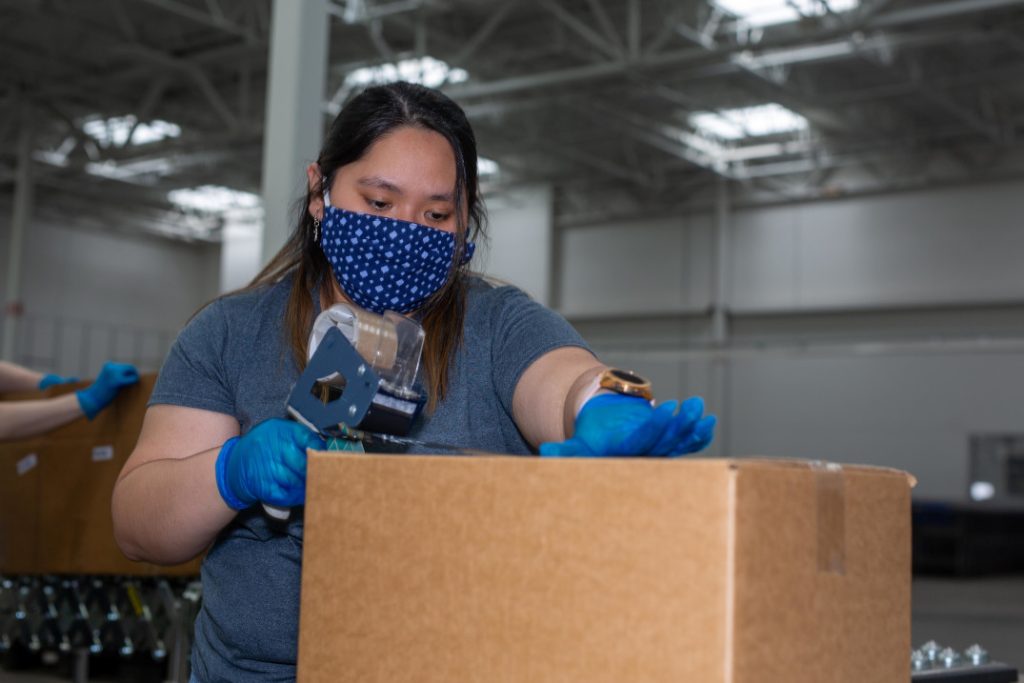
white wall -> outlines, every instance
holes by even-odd
[[[550,186],[530,186],[505,191],[487,200],[488,218],[488,239],[479,243],[472,263],[475,270],[520,287],[538,301],[547,305],[551,303],[551,274],[553,251],[551,192]]]
[[[1024,182],[797,205],[737,213],[733,220],[731,261],[732,283],[730,307],[735,311],[786,309],[824,309],[1015,301],[1024,300],[1024,270],[1021,266],[1024,247]]]
[[[714,453],[774,455],[887,465],[911,470],[921,480],[915,494],[923,498],[963,499],[967,489],[968,436],[978,432],[1024,432],[1024,183],[1017,182],[736,211],[727,230],[729,274],[726,291],[732,335],[726,349],[716,352],[710,345],[710,317],[705,313],[711,289],[713,218],[703,215],[560,229],[561,308],[607,361],[652,374],[660,399],[702,394],[722,420]]]
[[[135,362],[144,370],[156,370],[177,332],[200,305],[217,295],[219,248],[211,245],[181,243],[157,238],[100,232],[35,221],[25,235],[22,268],[21,298],[26,312],[18,324],[16,360],[38,368],[65,374],[94,376],[104,360],[113,359]],[[8,216],[0,217],[0,263],[6,264],[10,225]]]
[[[708,216],[693,216],[579,228],[563,231],[559,272],[561,277],[561,311],[568,316],[600,316],[623,313],[658,313],[706,310],[710,301],[712,223]]]

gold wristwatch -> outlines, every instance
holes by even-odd
[[[566,397],[563,412],[563,430],[567,439],[573,433],[576,411],[588,400],[603,389],[626,395],[640,397],[650,401],[654,400],[650,381],[632,372],[614,368],[606,368],[597,372],[596,368],[581,375],[570,389]]]
[[[650,381],[630,371],[614,368],[608,368],[599,374],[598,379],[600,388],[606,389],[626,395],[642,397],[649,401],[653,399]]]

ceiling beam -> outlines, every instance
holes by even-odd
[[[140,0],[140,1],[165,10],[176,15],[207,26],[216,28],[231,34],[240,36],[250,43],[266,43],[266,37],[255,34],[250,28],[229,21],[221,14],[217,16],[185,4],[176,0]]]

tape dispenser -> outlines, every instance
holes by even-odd
[[[307,365],[294,386],[287,402],[287,412],[293,418],[324,437],[330,443],[353,444],[348,450],[363,450],[357,441],[352,441],[351,430],[399,436],[407,435],[421,412],[427,397],[417,380],[424,341],[424,331],[417,322],[392,311],[379,315],[349,304],[335,304],[319,314],[315,320],[309,343],[309,355]],[[268,514],[279,521],[290,518],[289,509],[263,505]]]

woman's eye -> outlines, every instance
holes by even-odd
[[[447,213],[432,212],[428,212],[427,215],[428,219],[434,222],[442,222],[448,219],[451,214]]]
[[[372,208],[379,211],[382,211],[387,209],[389,205],[386,201],[371,199],[367,199],[367,204]]]

